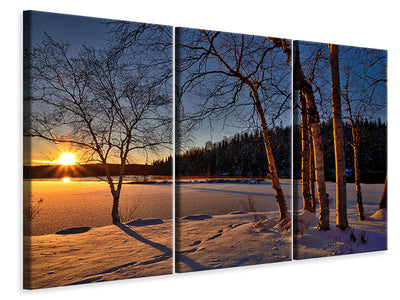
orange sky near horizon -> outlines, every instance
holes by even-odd
[[[98,163],[98,161],[89,161],[82,150],[72,145],[62,144],[56,144],[37,138],[32,138],[24,137],[23,162],[23,166],[32,166],[56,164],[61,164],[60,159],[61,154],[66,153],[70,153],[74,155],[75,163],[79,164],[94,163]],[[161,150],[159,155],[149,152],[147,156],[143,153],[132,153],[129,163],[142,164],[151,164],[155,160],[164,158],[172,154]],[[109,163],[118,163],[118,160],[110,158]]]

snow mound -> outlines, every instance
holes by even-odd
[[[380,209],[371,216],[370,217],[371,219],[378,220],[387,221],[387,210],[385,209]]]
[[[194,215],[183,217],[182,220],[196,220],[200,221],[203,220],[210,219],[213,217],[210,215],[201,214],[197,215]]]
[[[300,220],[306,227],[315,227],[318,225],[319,221],[318,217],[314,214],[306,210],[304,210],[304,211],[299,214],[298,214],[296,219]]]
[[[132,221],[126,224],[128,225],[131,226],[143,226],[154,225],[161,224],[164,222],[160,219],[139,219]]]
[[[300,213],[295,215],[294,216],[294,220],[293,224],[295,233],[296,232],[302,232],[310,227],[315,227],[318,225],[319,221],[317,216],[310,212],[306,210],[305,210]]]

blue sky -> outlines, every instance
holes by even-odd
[[[219,142],[225,137],[231,137],[237,133],[248,132],[260,127],[259,117],[254,109],[254,101],[248,88],[245,84],[237,95],[234,106],[227,107],[225,113],[217,114],[213,113],[209,117],[198,123],[196,128],[191,133],[194,147],[203,147],[206,141]],[[269,126],[291,125],[291,99],[285,102],[286,112],[273,122],[272,119],[280,106],[286,98],[281,95],[277,88],[269,84],[269,78],[283,91],[291,95],[291,83],[290,66],[286,66],[287,62],[286,55],[279,49],[275,49],[266,55],[259,72],[252,75],[254,80],[261,80],[266,90],[259,88],[260,97],[264,105],[264,112]],[[241,80],[231,76],[210,74],[195,81],[195,84],[182,95],[181,100],[186,114],[195,114],[201,106],[210,107],[217,105],[223,106],[232,100],[236,91],[235,85]],[[253,72],[266,49],[273,45],[263,36],[244,35],[243,39],[245,47],[241,72]],[[240,51],[239,46],[242,40],[242,35],[228,32],[222,32],[214,40],[214,44],[217,50],[231,66],[235,65],[235,51]],[[178,90],[191,75],[199,72],[199,67],[203,71],[227,71],[216,57],[210,56],[201,65],[197,62],[188,69],[178,74]],[[189,28],[177,28],[176,44],[182,43],[198,47],[208,47],[207,40],[202,38],[198,30]],[[185,56],[198,55],[198,53],[190,53],[179,47],[175,56],[182,61],[182,66],[176,66],[180,68],[190,64]],[[274,70],[266,76],[264,72],[268,69]],[[183,150],[187,149],[189,145],[183,145]],[[187,133],[182,130],[183,137]],[[221,88],[220,84],[225,86]]]
[[[48,33],[52,38],[70,42],[72,51],[77,51],[83,43],[87,43],[91,45],[100,45],[104,42],[104,38],[107,31],[104,23],[105,19],[59,14],[43,12],[31,11],[31,30],[32,46],[41,41],[44,35],[44,32]]]
[[[346,71],[350,72],[349,83],[349,96],[351,99],[351,106],[353,114],[359,113],[364,119],[375,120],[379,118],[385,123],[387,119],[387,51],[385,50],[339,45],[339,61],[341,88],[341,94],[345,93],[346,78],[347,80]],[[330,68],[329,59],[329,49],[328,44],[315,42],[299,41],[293,41],[299,46],[300,56],[300,60],[305,76],[310,77],[310,72],[314,67],[318,51],[320,51],[318,62],[315,69],[313,84],[317,104],[319,104],[320,114],[323,119],[330,117],[332,113],[331,102]],[[342,97],[342,104],[343,116],[346,121],[347,113],[347,105]]]

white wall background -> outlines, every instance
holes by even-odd
[[[336,0],[329,2],[304,0],[300,1],[233,0],[227,1],[208,0],[188,1],[169,0],[89,1],[24,1],[2,1],[1,8],[0,103],[0,167],[1,185],[0,234],[1,238],[0,293],[3,299],[15,299],[25,297],[37,299],[96,299],[132,298],[141,299],[254,299],[281,298],[312,299],[348,299],[352,297],[368,299],[392,299],[398,296],[400,251],[399,240],[399,198],[396,188],[397,182],[400,178],[397,172],[399,165],[397,146],[399,123],[399,90],[400,54],[398,38],[399,12],[395,1],[360,1]],[[385,252],[246,267],[232,269],[138,279],[36,291],[22,291],[22,240],[21,236],[22,182],[22,11],[27,9],[147,22],[178,26],[193,27],[334,43],[389,49],[389,211],[389,250]]]

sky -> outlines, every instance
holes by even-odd
[[[111,21],[107,19],[70,15],[34,11],[26,13],[30,15],[30,21],[28,27],[26,22],[23,24],[30,30],[24,31],[24,41],[25,45],[29,43],[30,36],[30,47],[34,47],[40,44],[46,33],[57,41],[68,42],[70,46],[69,50],[72,55],[79,53],[83,44],[89,45],[97,48],[101,48],[107,46],[107,30],[105,21]],[[58,160],[60,156],[63,152],[72,152],[76,153],[76,159],[79,163],[85,161],[82,153],[70,145],[62,144],[56,144],[37,138],[31,138],[24,137],[24,165],[34,165],[47,164]],[[130,163],[150,163],[155,159],[164,158],[171,153],[162,150],[159,154],[141,152],[136,154],[131,158]]]
[[[103,44],[107,31],[104,23],[105,19],[91,18],[86,17],[40,12],[32,12],[31,24],[30,25],[32,41],[33,46],[41,41],[45,31],[56,39],[70,42],[72,51],[78,51],[83,43],[91,45],[99,46]],[[221,140],[225,137],[230,137],[239,132],[242,132],[245,124],[241,125],[238,119],[233,117],[227,119],[226,124],[222,120],[208,119],[201,123],[192,134],[194,141],[194,146],[201,147],[208,141],[216,142]],[[65,145],[54,145],[42,140],[34,139],[32,146],[32,164],[57,160],[61,152],[69,151],[69,147]],[[193,109],[193,100],[196,96],[189,93],[183,98],[187,111]],[[140,156],[136,162],[142,163],[152,161],[153,157]],[[387,109],[382,109],[377,116],[386,122]],[[284,125],[289,125],[291,119],[288,113],[282,120]],[[301,51],[302,61],[304,61],[308,53],[305,51]],[[386,97],[382,97],[375,100],[386,102]],[[382,85],[380,85],[378,90],[382,96]],[[235,123],[237,126],[230,126]]]
[[[348,45],[339,45],[339,62],[341,89],[341,94],[345,93],[345,87],[347,79],[346,70],[350,73],[348,88],[352,112],[354,116],[358,113],[365,119],[387,121],[387,51],[378,49],[356,47]],[[301,64],[304,74],[309,78],[317,57],[317,51],[321,51],[318,61],[313,82],[314,92],[315,98],[320,110],[320,116],[324,119],[331,117],[332,112],[331,103],[330,67],[329,60],[329,49],[328,44],[323,43],[300,41],[293,42],[299,46]],[[342,97],[342,107],[344,122],[348,121],[347,105]]]
[[[103,43],[103,39],[106,35],[107,31],[106,27],[104,23],[105,19],[94,18],[88,17],[41,12],[31,11],[31,19],[30,26],[31,30],[32,46],[41,42],[45,32],[56,39],[59,39],[65,41],[69,41],[71,45],[71,50],[79,50],[79,49],[83,43],[87,43],[91,45],[100,45]]]
[[[58,40],[66,41],[70,42],[71,52],[78,52],[83,43],[94,45],[100,45],[103,41],[106,31],[105,25],[102,23],[104,19],[89,18],[78,16],[32,11],[30,15],[29,31],[24,31],[24,43],[27,43],[30,34],[31,48],[41,43],[45,33]],[[23,163],[32,165],[43,164],[58,160],[61,153],[71,151],[71,147],[67,145],[58,145],[36,138],[30,139],[24,136],[24,144],[25,146],[30,144],[31,148],[24,147],[24,157],[29,159]]]
[[[198,123],[194,130],[189,133],[185,132],[185,126],[182,126],[181,134],[184,140],[187,133],[190,137],[193,143],[182,143],[180,151],[184,151],[191,147],[203,147],[207,141],[217,142],[245,131],[249,132],[260,126],[259,116],[254,111],[253,101],[248,87],[244,85],[235,103],[235,107],[218,116],[214,114]],[[235,90],[229,91],[238,80],[237,78],[231,79],[210,75],[212,76],[201,78],[200,83],[185,92],[180,99],[186,114],[194,114],[202,104],[207,102],[207,96],[215,91],[226,93],[222,96],[210,97],[207,103],[216,103],[221,106],[232,100]],[[288,109],[274,124],[271,117],[284,98],[265,82],[270,98],[267,98],[259,87],[260,99],[265,101],[264,111],[269,126],[280,125],[287,126],[291,124],[290,98],[287,102]],[[245,43],[247,47],[243,65],[245,70],[251,72],[263,53],[265,44],[269,45],[264,36],[244,35]],[[221,32],[214,41],[217,49],[233,67],[234,61],[229,59],[233,57],[235,52],[232,47],[238,47],[242,38],[240,34]],[[190,28],[177,28],[176,43],[194,44],[195,46],[208,48],[208,43],[201,44],[190,39],[197,34],[199,30]],[[188,79],[191,72],[197,72],[200,65],[196,63],[190,69],[177,74],[178,79],[177,88],[181,88]],[[227,70],[220,66],[220,62],[211,56],[207,60],[206,66],[203,70]],[[280,88],[290,94],[291,90],[290,81],[290,69],[284,69],[287,73],[280,82]],[[279,58],[275,58],[274,62],[286,63],[286,56],[280,49],[275,52]],[[183,61],[182,66],[186,63],[184,50],[177,50],[176,56]],[[216,83],[227,79],[227,88],[218,89]],[[272,64],[269,60],[274,58],[267,55],[263,65],[266,69]],[[253,78],[259,79],[263,76],[259,71]],[[280,75],[273,75],[276,84]],[[228,50],[224,49],[228,43]]]

